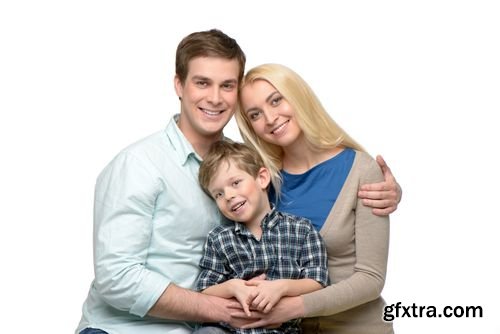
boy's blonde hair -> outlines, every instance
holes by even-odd
[[[244,144],[230,141],[228,140],[222,140],[213,144],[209,151],[204,158],[200,166],[198,179],[202,188],[208,195],[212,197],[208,189],[210,182],[215,175],[219,167],[225,162],[234,164],[238,168],[249,174],[255,178],[257,177],[260,169],[265,166],[262,158],[255,150]]]

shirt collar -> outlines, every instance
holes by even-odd
[[[185,165],[190,157],[192,157],[201,163],[202,158],[197,154],[192,146],[181,131],[177,125],[177,122],[179,118],[179,114],[177,114],[172,117],[165,130],[166,135],[170,142],[174,150],[179,161],[183,165]]]
[[[280,215],[279,211],[275,210],[275,205],[271,203],[271,211],[265,215],[261,223],[261,226],[263,230],[269,230],[273,228],[278,224]],[[239,233],[250,234],[251,234],[244,223],[234,222],[235,226],[235,232]]]

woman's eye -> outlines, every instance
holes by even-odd
[[[258,119],[261,114],[261,112],[253,112],[249,114],[249,116],[250,120],[254,120]]]
[[[274,106],[278,105],[281,101],[284,98],[280,96],[277,97],[271,100],[271,105]]]

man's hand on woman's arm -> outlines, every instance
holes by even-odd
[[[363,199],[363,204],[369,207],[373,208],[373,214],[380,216],[384,216],[388,215],[396,210],[402,196],[402,190],[382,156],[378,155],[376,159],[384,175],[385,181],[383,182],[362,185],[358,193],[359,198]]]

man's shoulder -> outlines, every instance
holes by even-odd
[[[169,154],[165,154],[165,150],[167,150],[166,140],[164,131],[160,130],[130,144],[118,152],[106,165],[101,172],[101,175],[106,173],[106,171],[112,170],[118,168],[121,170],[124,168],[130,168],[134,166],[138,167],[148,165],[147,161],[153,162],[158,157],[168,158]]]

